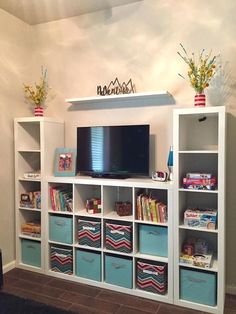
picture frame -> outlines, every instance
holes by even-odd
[[[75,176],[76,174],[76,149],[72,148],[56,148],[55,152],[54,167],[54,175],[57,176],[64,176],[62,177],[69,176]]]

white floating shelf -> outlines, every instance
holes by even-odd
[[[157,92],[151,92],[135,93],[115,95],[101,96],[90,97],[78,98],[71,98],[65,99],[65,102],[74,105],[89,105],[98,104],[96,105],[103,104],[101,105],[108,104],[113,105],[128,104],[132,106],[138,105],[136,106],[144,105],[142,106],[151,105],[167,105],[174,104],[174,100],[172,95],[166,91],[161,91]]]

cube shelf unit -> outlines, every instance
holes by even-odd
[[[174,304],[206,312],[215,313],[223,313],[224,309],[225,283],[225,185],[225,117],[226,119],[225,107],[222,106],[218,107],[211,107],[179,109],[174,109],[174,123],[173,127],[174,137],[174,218],[174,259]],[[208,269],[180,262],[180,255],[183,245],[187,238],[197,238],[204,239],[208,242],[214,253],[212,266]],[[184,211],[188,208],[209,208],[217,210],[217,224],[216,228],[212,230],[184,225]],[[183,188],[182,181],[186,173],[212,173],[217,179],[217,187],[215,190],[189,189]]]
[[[17,267],[40,272],[44,271],[44,236],[45,232],[44,225],[44,209],[41,201],[44,197],[43,190],[43,181],[46,175],[50,175],[53,173],[54,153],[56,147],[64,147],[64,122],[51,118],[45,118],[27,117],[25,118],[16,118],[14,121],[15,159],[15,190],[16,224],[16,263]],[[21,231],[22,224],[36,221],[41,224],[41,233],[36,236],[33,234],[23,234]],[[30,192],[38,192],[37,196],[38,203],[29,206],[29,202],[20,203],[22,195]],[[39,177],[26,178],[25,173],[40,173]]]
[[[47,274],[61,278],[84,283],[155,300],[173,303],[173,271],[172,216],[172,183],[168,182],[162,183],[153,181],[149,179],[125,179],[127,180],[92,178],[79,176],[74,178],[47,177],[48,184],[47,189],[48,194],[46,207],[48,208],[45,228],[46,232],[46,270]],[[137,281],[137,262],[158,267],[159,263],[167,269],[167,291],[163,294],[155,293],[138,288]],[[168,214],[168,223],[157,223],[153,221],[142,221],[137,219],[136,212],[137,195],[141,192],[149,194],[167,204]],[[147,228],[147,237],[161,237],[159,229],[165,229],[166,251],[164,256],[158,256],[158,252],[152,252],[152,247],[147,254],[140,252],[141,240],[141,225]],[[52,189],[56,189],[65,193],[72,190],[72,211],[58,210],[52,209]],[[116,201],[130,202],[132,206],[132,213],[128,216],[119,216],[115,210]],[[101,199],[101,212],[91,214],[86,211],[86,202],[90,199]],[[146,269],[146,279],[151,280],[149,276],[154,271]],[[54,196],[53,202],[59,200],[58,196]],[[165,278],[160,279],[160,287]],[[149,242],[149,238],[142,241]]]

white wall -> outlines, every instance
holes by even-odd
[[[236,216],[235,206],[236,198],[234,191],[236,171],[234,161],[236,151],[233,138],[236,130],[235,115],[235,79],[234,75],[236,66],[235,55],[236,46],[234,41],[236,30],[234,15],[236,4],[234,0],[228,0],[226,5],[220,0],[211,0],[207,2],[200,0],[184,0],[177,2],[173,0],[160,1],[154,0],[145,0],[139,3],[116,8],[110,11],[102,11],[91,14],[33,26],[32,46],[36,48],[37,53],[32,54],[28,51],[31,60],[28,66],[22,65],[23,69],[19,81],[14,83],[19,91],[20,80],[32,79],[33,75],[37,75],[42,64],[48,67],[50,82],[56,97],[49,103],[46,115],[60,117],[66,121],[66,143],[68,147],[75,147],[75,134],[76,126],[139,123],[149,123],[151,127],[151,132],[155,137],[156,169],[166,170],[166,161],[169,146],[172,142],[172,109],[178,107],[192,107],[194,92],[187,82],[178,77],[178,73],[186,74],[186,66],[177,54],[181,41],[189,52],[198,51],[204,48],[208,51],[212,49],[214,53],[221,53],[222,67],[218,75],[207,92],[208,105],[226,105],[230,114],[228,126],[227,179],[227,281],[228,285],[236,286],[236,275],[234,271],[234,266],[236,262],[236,254],[234,248],[234,223]],[[65,98],[92,96],[96,95],[96,86],[106,84],[117,76],[122,82],[132,78],[138,92],[168,90],[174,97],[176,104],[171,106],[164,106],[128,108],[109,108],[93,110],[74,110],[64,102]],[[22,105],[22,111],[14,111],[7,121],[3,117],[8,129],[11,133],[13,115],[31,115],[31,111]],[[13,193],[7,187],[11,204],[7,220],[12,229]],[[5,148],[12,153],[12,133],[9,140],[4,142]],[[12,157],[8,162],[8,173],[13,173],[12,165],[13,161]],[[10,86],[4,91],[5,100],[9,101]],[[13,257],[13,246],[7,248],[9,259]],[[6,42],[16,41],[9,35]],[[5,107],[4,114],[9,112],[9,107]],[[9,63],[13,62],[11,56],[7,57]],[[20,104],[20,95],[15,103]],[[8,23],[13,20],[8,16]],[[6,172],[2,177],[7,177]],[[27,42],[25,48],[29,48]]]
[[[14,235],[15,235],[14,214],[14,155],[13,132],[13,118],[17,116],[29,115],[28,107],[24,104],[22,84],[22,79],[25,75],[26,64],[30,64],[32,49],[31,44],[32,40],[31,36],[32,28],[24,23],[8,14],[4,11],[0,9],[0,99],[0,106],[1,110],[0,119],[1,130],[0,143],[1,154],[0,155],[0,162],[1,164],[0,171],[0,248],[2,249],[4,266],[15,260]]]

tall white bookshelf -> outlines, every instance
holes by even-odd
[[[225,107],[214,107],[175,109],[173,125],[174,143],[174,230],[175,236],[174,241],[174,304],[206,312],[215,313],[223,313],[224,309],[225,285],[225,127],[225,122],[226,118]],[[183,245],[188,238],[196,238],[205,239],[213,251],[213,261],[210,268],[198,267],[191,264],[180,262],[180,255],[183,250]],[[184,211],[190,207],[217,209],[217,225],[215,229],[208,229],[185,225],[184,222]],[[217,178],[217,188],[212,190],[190,188],[183,188],[183,177],[188,173],[211,173]],[[195,293],[194,297],[190,296],[186,297],[186,290],[189,284],[189,288],[196,287],[191,293]],[[208,300],[201,296],[196,302],[196,295],[205,289]],[[208,283],[208,277],[214,280]],[[213,298],[216,301],[208,301]],[[205,284],[210,287],[204,288]],[[190,283],[184,281],[189,279]]]
[[[64,122],[53,118],[43,117],[27,117],[25,118],[16,118],[14,121],[15,159],[15,197],[16,243],[16,267],[39,272],[44,272],[45,251],[44,253],[45,231],[44,215],[45,209],[43,206],[44,202],[44,184],[45,176],[53,173],[55,147],[64,147]],[[22,225],[29,222],[36,222],[40,224],[41,228],[41,232],[37,236],[22,233]],[[33,194],[37,196],[38,201],[33,206],[29,206],[27,202],[22,203],[21,199],[26,199],[29,192],[36,192]],[[38,175],[34,177],[35,172]]]

